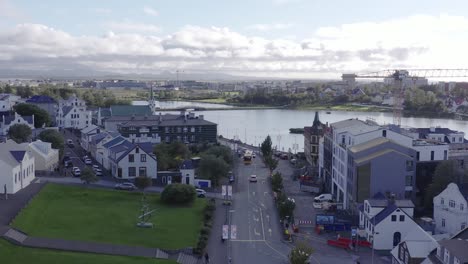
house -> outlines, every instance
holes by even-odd
[[[351,206],[355,208],[365,200],[379,193],[393,193],[397,198],[404,199],[409,199],[413,198],[413,188],[415,184],[415,172],[414,165],[416,161],[416,151],[411,148],[401,145],[390,139],[385,137],[379,137],[357,145],[348,148],[348,168],[346,176],[347,178],[347,203]]]
[[[56,115],[58,107],[58,104],[54,98],[48,96],[42,95],[35,95],[30,98],[26,100],[26,103],[34,105],[44,110],[49,114],[50,118],[50,119],[54,124],[56,121]]]
[[[18,144],[10,139],[5,142],[0,144],[0,169],[2,172],[0,175],[0,187],[2,193],[6,191],[6,193],[13,194],[26,187],[35,179],[35,159],[31,152],[27,147],[27,144]]]
[[[319,119],[318,112],[315,112],[314,120],[311,127],[304,127],[304,153],[306,157],[307,162],[312,166],[316,167],[318,166],[319,146],[319,142],[321,138],[323,138],[324,133],[327,127],[322,123],[321,123]]]
[[[468,264],[468,227],[454,235],[452,238],[438,241],[437,249],[432,251],[430,255],[426,258],[422,264]]]
[[[111,166],[109,161],[109,157],[110,149],[111,148],[122,143],[122,142],[127,141],[126,139],[120,136],[118,136],[106,142],[101,144],[103,148],[97,147],[96,157],[96,161],[98,161],[106,170],[110,170]]]
[[[91,137],[88,147],[89,147],[89,151],[92,157],[102,164],[103,162],[103,145],[113,139],[119,136],[119,134],[115,132],[111,132],[103,131],[102,133],[96,134],[92,136]]]
[[[56,123],[58,127],[63,128],[67,128],[82,129],[90,125],[91,125],[92,115],[91,111],[87,110],[85,101],[80,99],[74,95],[67,100],[60,100],[56,115]]]
[[[397,246],[393,248],[391,252],[392,258],[392,264],[404,264],[408,263],[415,264],[419,264],[423,262],[429,255],[432,251],[438,247],[438,243],[431,235],[418,226],[410,231]]]
[[[8,134],[9,128],[13,125],[18,124],[22,124],[26,125],[32,129],[34,129],[34,115],[30,116],[22,116],[18,114],[15,111],[14,115],[12,115],[8,113],[2,114],[0,117],[0,136],[7,136]]]
[[[89,146],[90,140],[91,142],[91,137],[99,133],[100,133],[101,128],[95,125],[91,124],[85,127],[86,128],[81,129],[81,145],[84,150],[88,152],[90,151]]]
[[[111,131],[117,131],[116,121],[106,121],[110,118],[113,117],[119,120],[119,119],[115,117],[120,117],[127,121],[129,117],[136,117],[151,116],[153,115],[153,111],[149,105],[112,105],[108,108],[99,108],[97,111],[94,123],[101,126],[105,126],[106,130]]]
[[[152,152],[152,144],[148,143],[140,143],[134,144],[124,140],[123,142],[110,148],[109,149],[109,158],[112,176],[115,178],[128,180],[141,176],[145,176],[153,179],[157,178],[157,162],[156,157]]]
[[[195,185],[195,166],[194,162],[191,161],[193,160],[187,160],[183,161],[179,168],[181,175],[182,179],[182,183],[191,185]]]
[[[436,233],[447,233],[451,235],[455,235],[461,230],[465,229],[468,225],[468,183],[462,184],[450,183],[442,192],[433,198],[435,229]]]
[[[149,142],[154,144],[161,142],[169,143],[179,141],[186,143],[200,143],[204,142],[213,143],[217,142],[217,124],[203,119],[203,115],[196,116],[192,113],[187,114],[183,110],[179,115],[169,114],[154,116],[138,116],[124,117],[126,116],[112,117],[104,121],[106,130],[111,131],[115,125],[119,133],[133,143],[142,143]]]
[[[18,96],[10,94],[0,94],[0,112],[4,112],[13,110],[13,106],[15,106],[20,100],[21,99],[20,96]]]
[[[59,162],[59,149],[52,149],[52,144],[48,142],[44,142],[40,140],[33,141],[29,145],[29,149],[34,157],[35,159],[36,171],[41,171],[48,172],[53,171],[58,168]]]
[[[373,244],[373,248],[377,250],[391,250],[400,243],[402,238],[406,236],[409,232],[418,227],[417,223],[412,219],[414,211],[414,205],[411,200],[396,200],[392,197],[389,199],[371,199],[365,200],[363,204],[359,207],[359,222],[360,228],[363,232],[366,239]]]

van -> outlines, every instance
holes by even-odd
[[[322,194],[318,196],[317,195],[314,199],[314,202],[319,203],[327,201],[332,201],[332,195],[327,193],[326,194]]]

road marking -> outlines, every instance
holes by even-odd
[[[253,215],[253,220],[257,222],[261,219],[255,217],[255,215]]]
[[[253,190],[252,195],[255,196],[255,191],[254,192]]]
[[[268,195],[268,192],[264,192],[264,196]]]
[[[267,182],[264,180],[262,180],[262,184],[265,184]]]
[[[271,237],[272,235],[272,229],[270,228],[269,227],[268,231],[270,235]]]
[[[288,257],[280,252],[274,248],[266,241],[264,241],[267,246],[269,247],[281,256],[285,258],[286,259],[288,259]]]
[[[266,209],[266,206],[262,203],[260,203],[260,206]]]
[[[268,222],[270,222],[270,217],[267,213],[266,217]]]
[[[265,242],[265,240],[231,240],[229,241],[236,242]]]
[[[254,229],[254,234],[258,236],[260,236],[261,235],[259,231],[258,233],[255,227]]]
[[[258,213],[258,209],[256,208],[252,208],[253,211],[257,213]]]
[[[262,228],[263,238],[265,241],[265,234],[263,220],[262,212],[260,209],[260,215]]]

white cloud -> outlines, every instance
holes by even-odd
[[[262,31],[263,31],[282,30],[290,28],[294,25],[290,23],[276,23],[272,24],[254,24],[247,27],[247,29]]]
[[[282,74],[307,77],[321,75],[326,72],[333,72],[338,77],[341,72],[376,70],[399,67],[444,68],[465,67],[468,56],[465,50],[468,45],[468,34],[461,34],[468,31],[468,18],[445,15],[437,16],[417,16],[379,22],[366,22],[319,28],[310,38],[301,40],[291,39],[271,39],[244,35],[225,27],[203,27],[188,25],[173,33],[163,36],[154,36],[160,29],[156,25],[136,23],[128,21],[107,23],[106,28],[112,31],[103,36],[74,36],[66,32],[38,24],[21,24],[9,30],[0,30],[0,69],[39,69],[49,70],[78,67],[94,70],[146,73],[175,69],[242,74],[248,75],[275,76]]]
[[[151,16],[158,16],[159,14],[160,13],[156,10],[150,7],[147,7],[147,6],[143,8],[144,13]]]
[[[120,33],[157,33],[161,31],[161,29],[159,26],[151,24],[133,22],[129,20],[126,20],[122,21],[111,21],[104,23],[104,27],[108,30],[111,30]]]
[[[104,15],[110,15],[112,12],[112,10],[107,8],[94,8],[90,10],[93,10],[91,11],[97,14]]]

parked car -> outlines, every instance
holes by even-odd
[[[255,158],[256,158],[256,156],[255,152],[253,152],[252,157]]]
[[[94,169],[94,172],[96,176],[103,176],[102,170],[100,169]]]
[[[206,191],[202,189],[196,189],[197,196],[201,198],[207,197],[206,196]]]
[[[75,147],[74,146],[74,144],[72,140],[70,139],[68,139],[67,142],[67,146],[71,148]]]
[[[233,175],[232,174],[229,178],[229,182],[232,183],[236,180],[235,179]]]
[[[82,159],[84,162],[87,158],[88,159],[90,158],[86,155],[82,157]]]
[[[255,175],[251,175],[249,179],[250,182],[257,182],[257,176]]]
[[[76,177],[82,176],[81,175],[81,170],[77,167],[73,167],[72,170],[73,175]]]
[[[332,194],[326,193],[315,197],[313,202],[320,203],[327,201],[332,201],[333,197],[332,199]]]
[[[136,188],[136,187],[133,183],[127,182],[122,183],[116,184],[114,188],[120,190],[135,190]]]
[[[92,165],[92,160],[88,158],[89,159],[85,159],[85,161],[84,161],[86,165]]]
[[[288,155],[286,154],[282,154],[281,153],[280,158],[284,160],[288,160]]]
[[[93,165],[92,167],[94,171],[95,170],[99,169],[101,168],[97,165]]]

